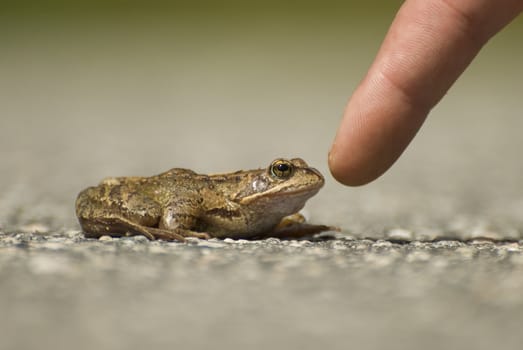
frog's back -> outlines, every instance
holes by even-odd
[[[169,195],[174,197],[195,194],[203,187],[207,187],[211,183],[209,175],[199,174],[191,170],[182,168],[174,168],[155,176],[149,178],[148,184],[146,186],[165,192],[169,193]]]
[[[112,211],[126,206],[131,202],[146,202],[150,206],[154,202],[162,204],[170,198],[183,195],[187,192],[195,191],[198,186],[199,181],[195,180],[200,176],[191,170],[180,168],[174,168],[157,175],[149,177],[109,177],[104,179],[96,186],[89,187],[79,193],[76,202],[76,212],[78,216],[85,216],[89,214],[94,210],[102,211],[105,210]]]

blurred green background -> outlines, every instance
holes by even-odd
[[[54,227],[77,227],[72,208],[75,195],[81,189],[109,175],[150,175],[172,167],[189,167],[204,173],[266,166],[276,156],[300,156],[324,172],[328,179],[326,188],[309,206],[315,220],[341,225],[353,234],[378,235],[388,228],[398,226],[444,234],[464,226],[482,228],[510,226],[502,234],[517,235],[523,224],[519,214],[523,204],[521,150],[521,100],[523,24],[520,17],[490,42],[441,103],[404,156],[383,178],[363,188],[345,189],[330,178],[326,164],[327,153],[348,97],[368,68],[401,1],[294,1],[290,2],[196,1],[19,1],[0,4],[0,129],[1,175],[0,225],[14,228],[29,222],[45,222]]]

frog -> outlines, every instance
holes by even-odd
[[[154,176],[109,177],[103,180],[96,186],[88,187],[78,194],[75,205],[76,212],[81,228],[87,238],[99,238],[106,235],[116,237],[142,235],[151,240],[184,241],[189,237],[204,239],[216,238],[251,239],[272,237],[283,238],[299,238],[334,229],[329,226],[307,224],[300,212],[307,200],[317,194],[325,182],[323,175],[300,158],[276,158],[265,168],[209,175],[199,174],[189,169],[174,168]]]

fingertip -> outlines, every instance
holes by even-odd
[[[369,172],[369,167],[365,167],[363,163],[359,166],[354,164],[351,160],[353,158],[343,154],[347,150],[339,149],[335,140],[328,155],[328,164],[331,174],[335,180],[344,185],[353,187],[362,186],[367,184],[379,177],[383,173]]]

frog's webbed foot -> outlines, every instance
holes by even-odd
[[[265,238],[273,237],[283,239],[294,239],[312,236],[319,233],[329,231],[339,231],[339,228],[325,225],[313,225],[304,223],[302,224],[296,224],[288,226],[282,228],[278,228],[268,234],[264,235],[264,239]]]
[[[178,232],[171,231],[163,229],[148,227],[142,227],[142,229],[148,234],[144,234],[145,236],[151,240],[179,241],[184,242],[185,242],[185,239],[183,235]],[[131,234],[132,236],[132,232],[130,232]]]
[[[285,239],[293,239],[307,237],[323,232],[330,231],[340,231],[340,229],[336,227],[324,225],[319,225],[307,224],[303,215],[299,213],[297,213],[283,218],[273,231],[262,235],[261,238],[267,238],[271,237]]]

